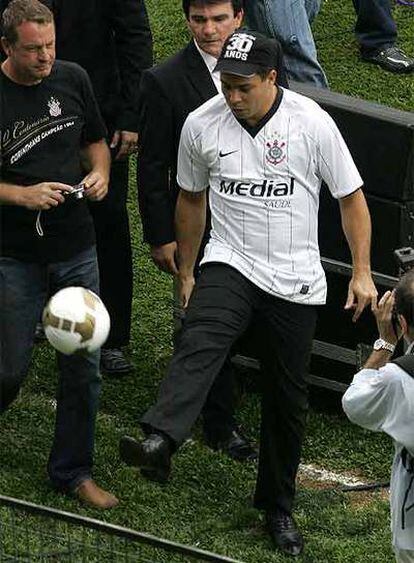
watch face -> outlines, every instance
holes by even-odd
[[[378,339],[374,342],[373,349],[376,351],[382,350],[386,350],[393,353],[395,349],[395,347],[393,344],[389,343],[382,339]]]

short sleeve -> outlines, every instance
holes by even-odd
[[[82,144],[87,145],[98,141],[107,137],[107,131],[96,100],[90,80],[87,74],[83,69],[79,69],[80,71],[81,88],[84,108],[84,127],[82,135]]]
[[[202,155],[202,127],[196,127],[191,115],[185,121],[181,134],[178,153],[177,182],[181,189],[191,192],[200,192],[206,190],[209,184],[209,169]]]
[[[333,197],[337,199],[350,195],[363,185],[363,181],[354,162],[349,150],[341,134],[332,118],[325,111],[321,111],[318,122],[317,143],[317,165],[319,174],[321,178],[327,185]]]

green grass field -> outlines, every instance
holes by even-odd
[[[175,459],[171,483],[167,487],[146,482],[133,470],[123,465],[118,458],[118,439],[124,433],[138,435],[137,421],[156,396],[157,387],[171,352],[171,319],[172,289],[171,278],[158,272],[149,260],[147,248],[142,245],[135,193],[134,174],[131,174],[130,215],[133,233],[135,286],[130,354],[135,367],[133,374],[123,379],[104,378],[100,412],[97,423],[96,458],[96,480],[117,494],[121,501],[119,507],[104,514],[79,506],[73,499],[54,494],[47,482],[45,468],[52,437],[54,417],[55,362],[50,347],[42,345],[36,349],[30,373],[19,399],[0,420],[0,493],[83,514],[230,556],[249,563],[282,562],[285,558],[273,550],[264,529],[262,516],[250,506],[255,477],[255,464],[240,465],[204,447],[196,429],[194,440],[184,446]],[[301,561],[316,563],[387,563],[393,560],[390,543],[388,502],[381,493],[347,494],[305,481],[299,485],[296,515],[308,543]],[[322,10],[315,26],[315,37],[332,89],[410,111],[414,105],[414,76],[396,76],[360,62],[352,31],[354,19],[351,0],[324,0]],[[366,480],[387,480],[392,456],[392,445],[386,437],[368,433],[350,425],[339,411],[334,415],[311,412],[303,455],[304,461],[326,469],[356,474]],[[188,39],[178,0],[146,0],[151,16],[157,62],[175,52]],[[255,439],[258,434],[259,398],[254,394],[243,397],[238,417],[248,435]],[[394,11],[399,30],[400,44],[413,54],[414,8],[398,7]]]

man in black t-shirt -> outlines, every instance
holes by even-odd
[[[105,139],[106,130],[95,101],[87,74],[77,64],[55,61],[55,33],[52,12],[37,0],[13,0],[3,14],[3,31],[2,44],[7,56],[0,71],[1,96],[0,257],[0,412],[4,412],[17,395],[29,365],[35,329],[47,292],[53,293],[66,286],[82,286],[97,292],[99,288],[94,232],[86,201],[68,196],[76,183],[83,182],[86,186],[85,195],[89,200],[100,201],[107,194],[110,162],[109,152]],[[48,465],[50,479],[56,488],[73,493],[85,502],[102,509],[117,505],[117,498],[98,487],[91,478],[94,442],[94,428],[100,388],[99,352],[82,356],[66,356],[58,353],[59,379],[55,434]]]
[[[120,376],[131,371],[132,365],[122,350],[129,344],[130,338],[133,279],[132,256],[127,204],[128,186],[128,156],[136,151],[138,135],[138,116],[139,86],[142,70],[152,66],[152,40],[145,0],[40,0],[53,12],[56,30],[56,54],[59,59],[78,63],[89,75],[98,104],[107,129],[107,138],[112,154],[110,185],[107,196],[103,201],[89,205],[95,228],[99,267],[101,296],[107,307],[111,317],[111,327],[109,336],[101,351],[101,372],[109,375]],[[7,6],[11,0],[0,0],[0,15]]]

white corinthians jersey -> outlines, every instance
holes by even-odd
[[[329,115],[310,99],[279,87],[278,97],[271,111],[254,130],[238,121],[229,108],[223,96],[219,95],[210,100],[189,115],[183,128],[180,142],[177,179],[181,188],[187,191],[198,192],[210,187],[209,194],[212,222],[211,237],[201,263],[222,262],[232,266],[264,291],[284,299],[306,304],[323,304],[326,298],[326,280],[320,260],[318,244],[318,209],[321,184],[324,179],[335,199],[347,196],[362,186],[362,181],[343,138]]]

